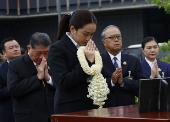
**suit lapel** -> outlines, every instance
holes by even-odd
[[[7,81],[7,79],[8,67],[9,66],[7,61],[4,61],[2,64],[2,68],[4,72],[2,72],[2,75],[4,76],[2,76],[5,81]],[[3,83],[6,84],[6,82]],[[0,73],[1,73],[1,72],[0,71]]]
[[[8,62],[6,60],[3,64],[3,68],[6,73],[8,72]]]
[[[163,66],[161,62],[162,61],[157,60],[157,64],[159,69],[160,69],[159,73],[162,78],[162,72]],[[166,73],[165,71],[164,75]],[[165,78],[165,75],[164,76]]]
[[[146,61],[145,58],[142,62],[142,67],[143,71],[146,75],[148,78],[151,74],[151,69],[149,65]]]
[[[114,72],[116,68],[115,68],[113,64],[107,51],[103,54],[103,62],[108,69],[112,72]]]
[[[71,39],[65,34],[62,38],[61,40],[65,43],[66,47],[72,52],[74,52],[72,53],[76,55],[77,54],[77,50],[76,46],[72,43]]]
[[[31,74],[37,74],[37,70],[33,63],[33,62],[30,58],[28,54],[25,54],[24,56],[24,60],[26,68],[27,69],[28,69]]]
[[[127,56],[121,53],[121,61],[122,73],[124,77],[126,73],[127,74],[128,71],[127,68],[129,62],[128,61]]]
[[[158,68],[160,68],[162,70],[163,65],[162,65],[161,61],[157,60]]]

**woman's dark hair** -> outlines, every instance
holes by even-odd
[[[88,10],[80,9],[82,10],[77,10],[72,13],[67,15],[63,15],[60,22],[58,30],[57,39],[57,40],[61,39],[61,38],[66,32],[70,32],[70,26],[74,26],[76,30],[83,28],[84,26],[88,24],[93,23],[97,24],[97,20],[93,13]]]
[[[145,48],[145,44],[151,41],[154,41],[158,44],[157,40],[153,37],[148,37],[144,38],[144,40],[142,42],[142,48],[144,49]]]

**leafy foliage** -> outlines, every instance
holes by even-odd
[[[165,11],[170,14],[170,0],[150,0],[151,2],[152,3],[157,4],[159,8],[164,8]]]
[[[170,39],[167,43],[165,42],[159,46],[159,50],[164,51],[162,52],[170,51]],[[170,63],[170,54],[169,54],[166,56],[161,58],[160,60],[165,62]]]

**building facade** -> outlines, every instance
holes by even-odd
[[[97,29],[95,34],[93,38],[98,48],[101,52],[105,51],[105,50],[100,37],[102,31],[106,26],[111,25],[115,25],[119,27],[122,33],[123,37],[123,47],[126,47],[130,45],[135,44],[141,43],[142,39],[147,36],[153,36],[160,42],[164,42],[170,40],[170,15],[165,13],[163,9],[158,9],[156,5],[151,3],[147,0],[4,0],[0,2],[0,28],[1,26],[0,33],[0,42],[5,38],[11,36],[17,39],[22,47],[26,48],[29,42],[30,36],[35,32],[44,32],[48,34],[53,42],[54,42],[57,36],[58,24],[58,15],[60,18],[60,14],[67,14],[75,10],[80,9],[88,9],[94,13],[97,18],[98,22]]]

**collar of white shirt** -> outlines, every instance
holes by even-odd
[[[153,62],[152,62],[146,59],[148,58],[145,57],[146,62],[148,63],[151,68],[153,66]]]
[[[34,66],[37,68],[37,64],[33,61]],[[30,57],[29,51],[28,54]]]
[[[73,40],[69,35],[70,32],[66,32],[66,35],[70,38],[72,42],[76,47],[78,50],[80,46],[80,45]]]
[[[113,58],[116,57],[117,59],[118,66],[121,67],[121,51],[115,56],[114,56],[108,52],[109,55],[112,61],[113,61]]]

